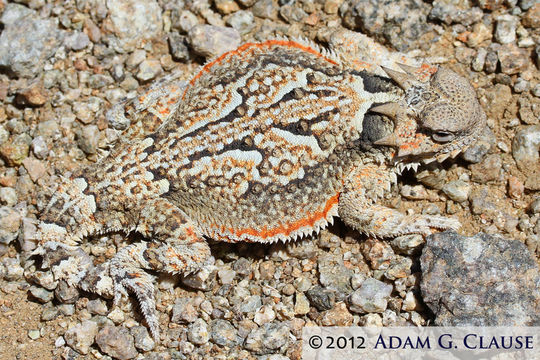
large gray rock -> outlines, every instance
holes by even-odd
[[[421,258],[422,280],[420,285],[424,301],[436,315],[435,324],[443,326],[540,326],[540,273],[537,263],[523,243],[481,233],[471,237],[462,236],[454,232],[445,232],[429,236]]]
[[[5,69],[9,73],[18,77],[30,77],[40,70],[46,60],[55,54],[56,51],[63,41],[64,33],[58,29],[57,25],[52,19],[43,19],[39,18],[36,12],[18,4],[8,3],[0,19],[0,23],[3,23],[4,29],[0,35],[0,68]]]

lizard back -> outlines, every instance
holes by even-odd
[[[94,189],[111,193],[109,199],[120,189],[124,195],[140,198],[159,196],[166,198],[181,209],[200,226],[205,235],[221,240],[269,242],[289,239],[323,228],[336,213],[343,175],[347,170],[349,153],[343,150],[361,136],[364,116],[373,104],[395,100],[399,91],[388,79],[367,73],[343,70],[335,58],[301,43],[284,40],[271,40],[263,43],[250,43],[224,55],[203,67],[190,83],[183,96],[183,102],[171,119],[157,131],[139,143],[126,147],[117,154]],[[117,183],[117,191],[110,186]]]

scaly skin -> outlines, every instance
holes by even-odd
[[[286,241],[317,232],[328,225],[334,216],[340,216],[346,224],[362,232],[379,237],[391,237],[412,233],[429,234],[435,229],[457,229],[459,222],[439,216],[417,215],[408,216],[377,204],[404,166],[422,161],[439,160],[470,144],[484,125],[485,119],[470,85],[453,72],[432,67],[406,68],[410,75],[386,70],[391,78],[375,74],[365,66],[355,69],[337,55],[317,49],[315,45],[285,40],[270,40],[262,43],[249,43],[210,62],[191,80],[180,97],[182,86],[178,81],[166,84],[141,97],[125,114],[138,118],[131,130],[127,130],[128,140],[121,142],[107,157],[61,182],[41,215],[39,228],[41,245],[34,253],[44,255],[44,264],[51,268],[56,277],[100,294],[114,295],[116,303],[127,290],[136,295],[153,337],[159,338],[154,298],[153,278],[144,269],[185,274],[197,271],[211,254],[203,237],[232,242],[240,241],[266,243]],[[139,232],[150,241],[126,245],[108,262],[95,268],[77,246],[86,236],[117,230]]]

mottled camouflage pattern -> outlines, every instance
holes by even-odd
[[[376,203],[396,180],[396,175],[405,166],[454,152],[473,141],[484,118],[476,99],[467,82],[451,71],[428,67],[399,74],[388,70],[389,77],[376,74],[366,68],[345,67],[339,56],[306,43],[283,40],[272,40],[261,43],[249,43],[221,56],[203,67],[184,89],[179,81],[159,86],[127,105],[125,112],[115,109],[116,120],[133,120],[122,141],[107,157],[61,182],[41,215],[40,232],[41,245],[34,253],[44,255],[44,264],[51,267],[56,277],[101,294],[114,294],[116,302],[128,290],[135,294],[154,337],[158,338],[158,323],[155,313],[153,278],[142,269],[186,274],[198,270],[211,254],[203,236],[232,242],[241,241],[268,243],[286,241],[317,232],[338,215],[351,227],[376,237],[391,237],[411,233],[429,234],[435,229],[453,229],[459,226],[457,221],[439,216],[405,215]],[[80,252],[76,245],[88,235],[119,231],[138,231],[150,241],[126,245],[108,262],[95,268]],[[471,116],[472,107],[480,113]]]

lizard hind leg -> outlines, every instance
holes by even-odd
[[[144,236],[154,241],[132,243],[120,249],[114,257],[94,271],[89,271],[84,287],[90,291],[105,295],[113,290],[115,306],[129,292],[135,295],[138,301],[141,311],[154,339],[159,340],[159,323],[156,313],[156,306],[154,294],[154,276],[144,270],[149,270],[172,273],[187,274],[198,271],[210,256],[210,249],[200,234],[195,224],[178,208],[166,200],[158,198],[146,202],[140,211],[137,229]]]

